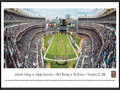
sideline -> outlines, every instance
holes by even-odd
[[[47,49],[46,53],[45,51],[44,60],[45,58],[45,57],[50,47],[54,37],[56,36],[54,35],[48,48]]]
[[[75,52],[77,59],[78,57],[78,56],[70,40],[67,34],[67,37],[74,51],[74,54]]]

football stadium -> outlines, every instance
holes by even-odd
[[[49,19],[45,16],[39,15],[37,15],[33,13],[32,14],[28,12],[23,9],[15,8],[5,8],[4,11],[4,68],[116,68],[116,9],[114,8],[108,8],[96,9],[89,11],[89,8],[87,13],[95,13],[93,14],[87,15],[79,14],[76,18],[72,18],[72,15],[68,13],[68,14],[63,15],[66,17],[62,18],[58,16],[57,16],[53,19]]]

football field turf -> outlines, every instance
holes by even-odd
[[[59,60],[72,59],[77,57],[76,53],[73,48],[69,40],[67,35],[55,35],[54,34],[53,39],[49,47],[48,48],[47,52],[46,50],[45,58],[57,60]]]

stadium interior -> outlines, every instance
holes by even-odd
[[[79,16],[77,20],[75,22],[73,27],[67,27],[66,24],[67,23],[65,19],[63,19],[61,25],[57,26],[56,22],[53,28],[52,25],[49,21],[47,29],[46,26],[46,17],[42,16],[36,16],[27,14],[22,11],[18,9],[12,8],[6,8],[8,9],[4,9],[4,68],[58,68],[89,68],[116,68],[116,9],[113,8],[105,9],[101,13],[97,14],[94,16]],[[66,35],[68,36],[64,36],[68,38],[68,44],[70,41],[70,43],[74,49],[76,54],[77,54],[77,58],[74,60],[69,60],[67,57],[69,56],[54,56],[54,61],[46,60],[45,55],[47,54],[47,50],[49,52],[48,48],[50,45],[52,41],[54,35]],[[65,61],[65,63],[59,62],[55,59],[59,59]],[[78,38],[77,41],[75,41],[75,38]],[[61,42],[59,43],[65,42],[61,40]],[[68,22],[68,26],[69,24],[71,22]]]

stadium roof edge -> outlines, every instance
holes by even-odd
[[[40,16],[34,15],[30,13],[26,12],[21,9],[17,8],[6,8],[3,10],[10,12],[23,16],[34,18],[45,18],[45,16]]]
[[[109,12],[105,14],[104,13],[109,9],[104,9],[102,10],[98,13],[94,15],[84,16],[86,15],[81,16],[83,15],[77,17],[80,18],[97,18],[106,16],[116,11],[116,9],[112,8],[114,9]]]

